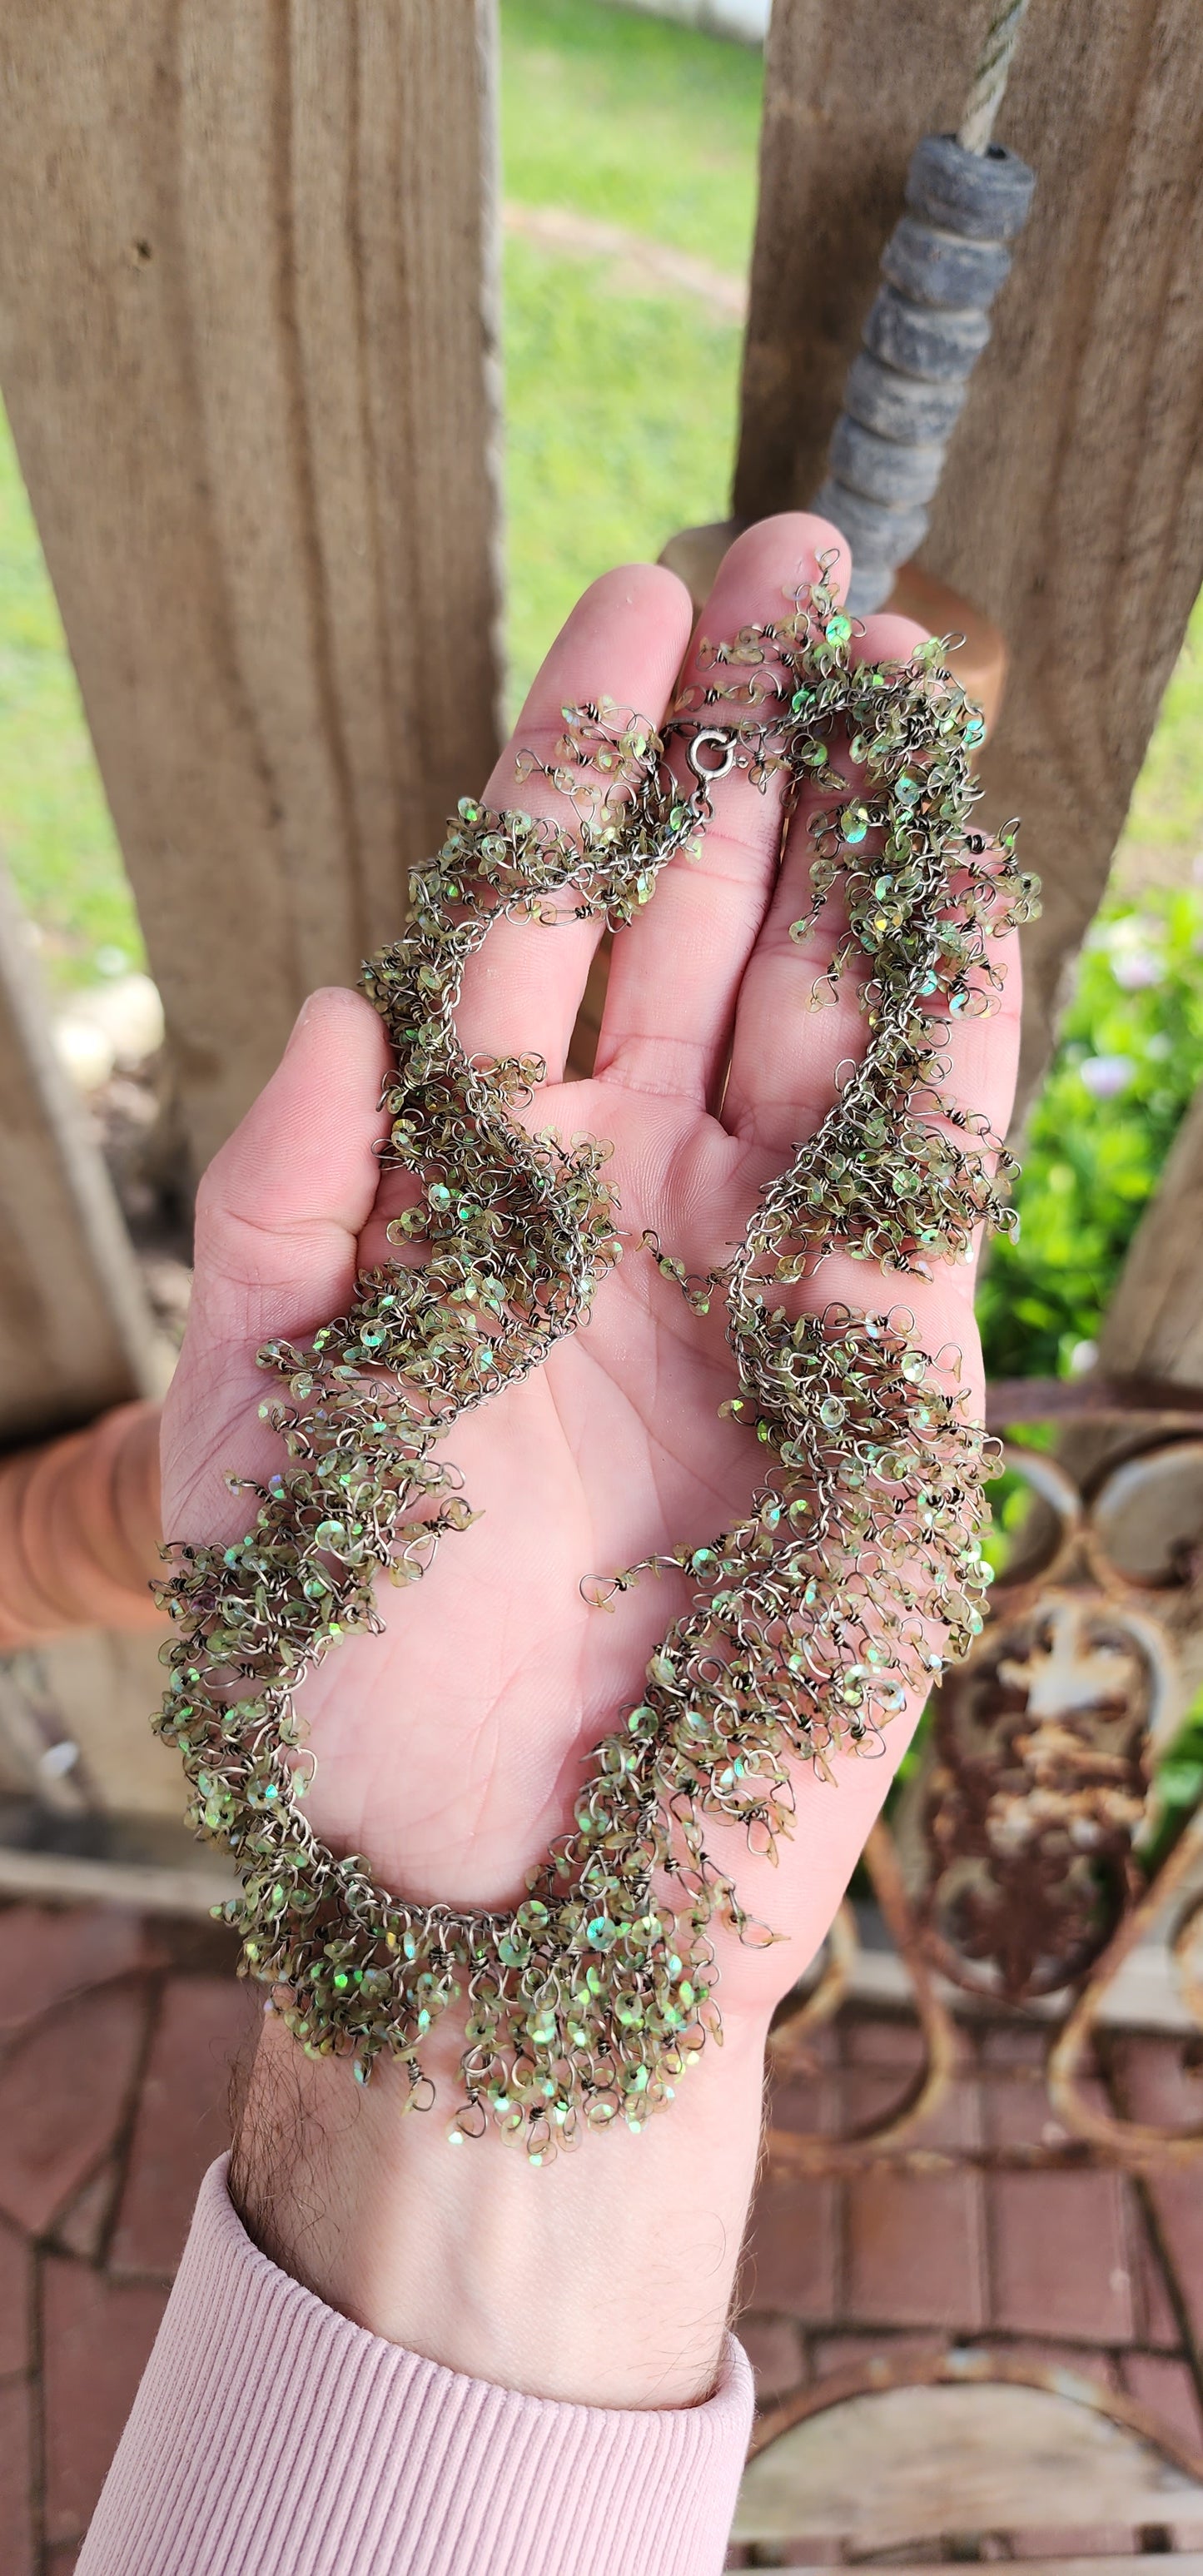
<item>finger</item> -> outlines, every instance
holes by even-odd
[[[657,566],[634,565],[606,574],[585,593],[557,638],[528,696],[516,729],[485,790],[485,803],[573,821],[565,799],[545,779],[519,774],[517,756],[527,750],[551,764],[564,729],[562,708],[610,697],[618,709],[644,715],[655,728],[661,724],[688,640],[691,615],[688,593],[676,576]],[[543,1055],[552,1082],[561,1078],[588,970],[604,926],[598,921],[551,926],[508,919],[497,924],[467,971],[455,1022],[467,1052]]]
[[[837,886],[803,946],[791,939],[791,926],[810,910],[813,854],[812,817],[831,800],[825,790],[805,789],[793,815],[776,879],[740,989],[722,1115],[731,1133],[779,1152],[813,1132],[831,1102],[836,1066],[864,1050],[865,1032],[856,983],[846,978],[836,1002],[817,1012],[809,1007],[813,986],[826,974],[847,924]],[[924,632],[910,620],[882,615],[871,618],[853,648],[858,661],[906,660]],[[833,764],[850,768],[838,747],[833,746]]]
[[[594,1072],[601,1078],[699,1104],[710,1102],[725,1067],[737,996],[776,879],[785,783],[777,779],[762,796],[735,772],[715,785],[713,814],[699,859],[675,861],[663,872],[652,903],[615,941]],[[784,613],[792,593],[818,576],[818,557],[838,550],[841,559],[830,578],[842,596],[849,570],[848,550],[830,524],[805,513],[785,513],[759,523],[739,537],[724,559],[698,629],[698,639],[727,640],[747,623],[767,623]],[[705,683],[707,676],[695,646],[683,679]]]
[[[814,1133],[833,1100],[837,1067],[863,1054],[867,1040],[860,976],[846,974],[834,1002],[817,1011],[810,1007],[812,990],[827,971],[847,926],[836,887],[801,945],[790,937],[791,926],[806,915],[811,904],[812,816],[830,797],[813,791],[803,797],[791,824],[779,875],[739,997],[723,1117],[732,1134],[780,1155]],[[989,1018],[949,1022],[945,1092],[951,1102],[985,1116],[996,1133],[1005,1132],[1013,1095],[1018,1046],[1018,945],[1014,934],[987,943],[989,968],[1004,979],[1001,1001]],[[923,629],[899,617],[872,617],[854,648],[858,661],[904,661],[923,638]],[[856,773],[837,750],[834,763]]]
[[[188,1335],[253,1347],[274,1334],[306,1333],[340,1309],[350,1294],[355,1272],[357,1239],[372,1209],[380,1175],[373,1144],[386,1129],[378,1104],[389,1055],[382,1022],[368,1003],[353,991],[334,986],[312,994],[303,1007],[277,1071],[201,1179],[197,1201],[195,1275]]]

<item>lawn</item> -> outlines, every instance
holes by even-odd
[[[510,695],[516,705],[551,637],[584,584],[615,560],[654,558],[674,529],[726,514],[736,419],[740,333],[698,296],[657,292],[634,260],[570,255],[510,234],[505,261]],[[503,0],[502,115],[504,191],[513,207],[559,210],[686,253],[731,276],[746,271],[752,243],[762,68],[756,52],[645,17],[606,10],[593,0]]]
[[[0,846],[42,942],[44,969],[53,991],[141,961],[143,948],[117,844],[100,784],[59,617],[7,425],[0,412]]]
[[[755,214],[755,175],[762,87],[762,61],[755,51],[644,16],[615,13],[591,0],[502,0],[502,133],[505,194],[522,204],[573,208],[737,271],[748,264]]]

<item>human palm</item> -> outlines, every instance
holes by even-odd
[[[742,1236],[758,1190],[826,1111],[837,1065],[865,1043],[855,991],[821,1014],[807,1006],[836,939],[833,918],[799,951],[788,928],[807,908],[811,844],[803,805],[782,842],[780,801],[735,776],[718,785],[701,859],[670,864],[647,911],[616,940],[594,1080],[563,1084],[565,1058],[599,924],[496,926],[469,972],[456,1022],[468,1051],[542,1054],[550,1074],[528,1115],[534,1125],[607,1137],[626,1258],[600,1285],[591,1318],[534,1375],[458,1421],[448,1443],[478,1518],[464,1534],[447,1534],[421,1584],[378,1595],[386,1633],[348,1640],[304,1681],[297,1702],[318,1767],[308,1811],[323,1840],[362,1852],[384,1884],[421,1902],[507,1903],[568,1822],[588,1751],[639,1693],[646,1657],[689,1597],[682,1576],[644,1577],[602,1609],[589,1598],[596,1580],[663,1550],[709,1540],[742,1512],[759,1477],[756,1443],[718,1408],[735,1383],[721,1310],[695,1315],[641,1243],[646,1230],[696,1273],[720,1264]],[[389,1258],[386,1228],[406,1185],[374,1162],[386,1044],[377,1015],[354,994],[314,996],[273,1081],[211,1169],[200,1195],[195,1306],[165,1421],[164,1525],[173,1539],[234,1537],[247,1516],[222,1474],[264,1475],[279,1463],[279,1442],[255,1412],[270,1388],[253,1361],[264,1338],[301,1338],[349,1304],[356,1270]],[[514,769],[517,749],[550,755],[566,703],[606,697],[659,721],[689,646],[690,605],[671,574],[636,566],[594,585],[558,639],[486,795],[495,806],[538,801]],[[800,1971],[821,1939],[910,1726],[898,1719],[880,1761],[838,1759],[836,1789],[800,1781],[798,1830],[776,1873],[713,1831],[744,1898],[789,1944],[724,1960],[725,2004],[761,2007]],[[789,515],[753,528],[727,556],[699,631],[717,639],[775,615],[836,537],[823,523]],[[968,1268],[887,1287],[833,1252],[807,1292],[812,1301],[912,1306],[930,1353],[952,1343],[976,1367]],[[955,1032],[952,1091],[1002,1127],[1013,1083],[1018,979],[1012,974],[1001,1012]],[[860,648],[868,659],[904,657],[919,631],[894,618],[874,618]]]

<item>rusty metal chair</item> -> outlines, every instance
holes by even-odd
[[[740,2492],[729,2564],[805,2570],[817,2565],[903,2563],[913,2570],[973,2560],[1019,2557],[1065,2576],[1103,2576],[1115,2557],[1127,2576],[1174,2552],[1185,2576],[1203,2570],[1203,2459],[1141,2406],[1062,2369],[958,2348],[935,2358],[878,2359],[799,2393],[761,2418]]]

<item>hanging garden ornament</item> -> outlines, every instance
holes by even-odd
[[[867,615],[890,599],[898,569],[908,564],[924,538],[952,432],[963,410],[973,369],[990,338],[990,308],[1011,267],[1011,246],[1025,225],[1035,184],[1033,171],[992,137],[1028,0],[1003,0],[992,16],[958,133],[923,137],[911,159],[905,192],[907,209],[881,255],[882,283],[864,326],[862,348],[852,363],[829,451],[829,471],[811,507],[838,527],[853,551],[849,606]]]

